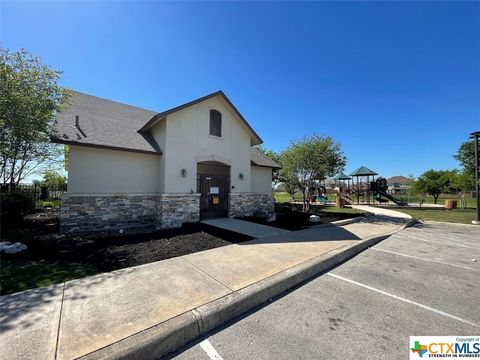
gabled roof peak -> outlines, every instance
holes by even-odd
[[[360,167],[348,175],[353,176],[367,176],[378,175],[377,173],[370,169],[364,166],[362,166]]]
[[[169,115],[176,112],[184,109],[194,105],[207,100],[216,96],[221,96],[246,127],[250,133],[253,141],[251,145],[259,145],[263,143],[262,139],[258,135],[253,129],[243,116],[237,109],[221,89],[212,93],[177,106],[164,111],[159,113],[154,116],[144,125],[137,132],[142,133],[148,131],[160,121],[165,118]]]
[[[162,150],[155,141],[148,130],[167,115],[219,95],[232,110],[250,133],[251,145],[261,144],[262,140],[250,126],[245,119],[221,90],[216,91],[200,98],[159,113],[76,91],[71,90],[72,94],[69,106],[56,113],[56,123],[51,135],[52,142],[66,144],[99,147],[121,150],[160,154]]]

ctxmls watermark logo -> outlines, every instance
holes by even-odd
[[[415,360],[429,358],[476,358],[480,359],[480,336],[410,336],[410,344],[409,348],[410,358]]]

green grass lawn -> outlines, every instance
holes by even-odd
[[[411,203],[418,203],[422,200],[421,195],[415,194],[410,196],[406,195],[394,195],[398,198]],[[441,194],[437,200],[437,204],[444,205],[446,199],[458,200],[458,206],[460,206],[460,197],[456,195],[446,194]],[[292,200],[289,194],[285,192],[275,192],[274,196],[276,202],[288,202]],[[467,198],[467,207],[472,208],[476,207],[476,203],[474,198]],[[424,202],[433,204],[434,200],[433,196],[427,196],[424,198]],[[294,195],[295,201],[302,201],[302,194],[299,192]],[[331,201],[335,201],[335,196],[329,196]]]
[[[66,262],[64,261],[49,261],[43,260],[39,261],[23,260],[6,260],[2,259],[0,265],[0,294],[2,295],[26,290],[45,286],[87,276],[98,273],[98,269],[88,264]]]
[[[291,201],[291,197],[288,193],[284,192],[276,192],[274,193],[275,201],[277,202],[281,202],[279,203],[285,202],[289,202]],[[296,194],[295,192],[294,199],[296,201],[303,201],[302,193],[301,192],[297,192]],[[336,198],[332,196],[329,196],[330,201],[334,201],[335,199]]]
[[[437,210],[427,210],[409,209],[402,208],[398,209],[393,209],[407,214],[418,220],[429,220],[434,221],[449,222],[471,224],[472,220],[474,220],[476,216],[476,209],[465,209],[445,210],[441,209]]]
[[[291,197],[288,193],[284,192],[276,192],[274,193],[275,201],[277,202],[284,203],[282,202],[287,202],[291,201]],[[301,199],[301,194],[299,193],[298,192],[295,196],[295,198]],[[298,198],[297,196],[298,194]]]
[[[448,199],[457,200],[459,207],[460,205],[460,200],[461,200],[460,196],[449,194],[441,194],[437,200],[437,204],[441,205],[445,205],[445,200]],[[406,195],[397,196],[397,197],[410,203],[419,203],[423,197],[417,194],[408,196]],[[472,208],[476,207],[476,203],[475,198],[466,198],[467,203],[467,207]],[[424,202],[433,204],[434,200],[433,196],[427,196],[424,198]]]

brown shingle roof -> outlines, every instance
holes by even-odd
[[[251,161],[253,165],[265,167],[276,168],[280,168],[281,166],[264,154],[261,151],[254,147],[252,147],[251,150]]]
[[[387,179],[387,181],[388,184],[398,183],[401,184],[406,184],[410,182],[411,181],[409,178],[402,176],[394,176]]]
[[[55,126],[51,136],[52,142],[77,145],[109,148],[129,151],[161,154],[161,150],[149,133],[140,134],[138,130],[158,112],[147,110],[71,90],[70,105],[64,110],[57,113]],[[79,129],[75,125],[75,116],[79,116]]]

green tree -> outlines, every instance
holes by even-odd
[[[454,179],[454,186],[457,190],[461,192],[460,197],[460,208],[467,208],[467,193],[475,189],[475,182],[471,175],[467,172],[468,171],[464,169],[457,173]]]
[[[58,161],[58,146],[50,144],[49,137],[53,125],[55,113],[68,98],[68,91],[58,84],[61,72],[42,64],[39,58],[33,56],[25,50],[11,53],[4,48],[0,48],[0,178],[3,184],[8,184],[12,189],[16,187],[20,181],[33,172],[39,171],[42,167],[49,166],[54,162]]]
[[[297,191],[299,191],[298,184],[298,180],[297,178],[293,176],[289,176],[289,175],[285,173],[281,174],[280,172],[279,177],[281,181],[284,186],[285,190],[290,196],[292,201],[294,201],[294,196]]]
[[[272,150],[268,150],[262,145],[256,147],[265,155],[274,161],[279,164],[280,162],[280,154]],[[274,185],[277,185],[281,180],[280,181],[279,169],[273,167],[272,172],[272,181]]]
[[[473,191],[475,188],[475,182],[471,175],[468,171],[464,169],[464,170],[457,173],[455,178],[454,179],[454,187],[460,191],[465,192]]]
[[[415,192],[414,189],[415,178],[413,174],[411,173],[407,175],[408,181],[406,185],[408,186],[407,202],[410,202],[410,198],[413,193]]]
[[[470,140],[461,144],[457,152],[454,156],[455,159],[460,162],[461,165],[466,173],[465,175],[469,175],[474,183],[475,179],[475,145],[474,140]]]
[[[413,184],[412,191],[419,193],[426,193],[432,195],[434,198],[434,203],[437,204],[437,200],[440,194],[447,192],[451,192],[453,188],[455,171],[443,170],[432,170],[432,169],[425,172],[421,175],[418,178]]]
[[[43,174],[43,176],[42,185],[53,188],[61,188],[61,187],[66,185],[67,181],[66,177],[62,175],[57,171],[54,169],[47,169]]]
[[[295,188],[302,192],[303,200],[303,210],[308,211],[309,206],[308,195],[312,190],[316,188],[318,181],[323,180],[328,176],[332,176],[336,173],[343,170],[346,163],[346,158],[341,150],[340,144],[334,142],[331,137],[322,137],[315,134],[311,137],[304,137],[298,140],[292,141],[289,147],[280,154],[279,160],[282,167],[280,171],[280,179],[292,189]]]

